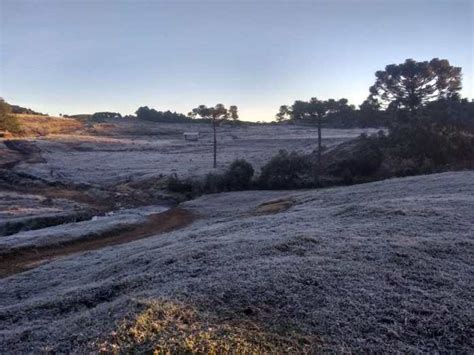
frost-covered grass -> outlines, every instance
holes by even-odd
[[[60,224],[52,227],[26,231],[17,233],[9,236],[0,237],[0,255],[22,249],[29,248],[41,248],[61,244],[68,243],[82,239],[97,237],[114,231],[118,231],[145,223],[147,217],[152,214],[163,212],[168,207],[158,206],[150,206],[148,207],[122,210],[102,216],[95,216],[89,220],[73,223]]]
[[[182,207],[202,215],[191,226],[165,234],[57,260],[30,271],[0,280],[0,353],[51,351],[85,353],[113,340],[117,334],[127,335],[144,309],[143,303],[161,302],[184,305],[210,317],[218,324],[251,322],[264,334],[294,334],[293,339],[318,338],[318,348],[333,352],[412,352],[470,353],[474,352],[474,298],[474,172],[470,171],[389,180],[361,185],[309,191],[252,191],[210,195],[184,203]],[[270,201],[291,201],[292,205],[278,213],[266,214],[258,213]],[[187,324],[177,336],[182,339],[188,335]],[[124,347],[135,346],[132,339]]]
[[[28,194],[4,191],[0,191],[0,246],[3,239],[3,235],[15,233],[23,230],[43,228],[52,225],[83,218],[87,213],[85,206],[81,204],[65,199],[57,198],[53,199],[34,194]]]
[[[15,169],[49,180],[70,183],[82,183],[112,185],[126,181],[144,180],[177,173],[180,177],[201,176],[212,170],[212,137],[211,126],[206,124],[175,124],[140,122],[128,122],[124,120],[113,123],[97,124],[81,135],[52,135],[33,141],[41,151],[41,157],[46,161],[34,164],[22,163]],[[300,126],[269,126],[220,127],[218,134],[218,162],[220,168],[226,168],[233,160],[244,158],[253,164],[257,170],[281,149],[309,152],[316,148],[317,131],[313,128]],[[358,136],[363,132],[375,132],[375,129],[324,129],[323,134],[323,144],[329,147]],[[184,141],[182,134],[186,131],[199,132],[201,138],[196,142]]]

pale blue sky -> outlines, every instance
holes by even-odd
[[[407,58],[426,60],[436,57],[449,59],[452,64],[464,68],[463,95],[473,99],[473,1],[382,1],[258,1],[203,1],[15,0],[1,0],[0,93],[7,101],[52,114],[65,113],[90,113],[107,110],[132,113],[141,105],[186,113],[199,104],[213,105],[219,103],[239,105],[242,120],[272,120],[280,105],[315,96],[325,99],[347,97],[352,104],[359,104],[366,98],[376,70],[383,69],[387,64],[403,62]]]

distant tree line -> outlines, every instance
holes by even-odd
[[[67,118],[71,118],[81,120],[85,120],[83,121],[89,120],[91,119],[93,115],[91,114],[76,114],[72,115],[64,114],[60,114],[60,116]]]
[[[113,119],[118,119],[122,118],[122,115],[120,113],[116,112],[97,112],[93,114],[91,118],[95,120],[106,119],[112,118]]]
[[[385,127],[389,119],[386,113],[373,107],[370,103],[365,102],[357,108],[353,105],[349,104],[346,99],[342,99],[345,103],[343,109],[329,112],[321,123],[322,126],[326,128],[339,128],[343,129],[356,128],[378,128]],[[312,117],[297,115],[299,116],[292,115],[292,111],[293,105],[282,105],[279,112],[276,115],[276,121],[280,123],[313,124],[318,123],[310,118]],[[314,100],[320,101],[316,98],[312,98],[308,101]],[[298,100],[294,102],[298,105],[301,101]]]
[[[180,113],[172,112],[168,110],[166,111],[158,111],[154,109],[147,106],[142,106],[144,107],[139,107],[135,113],[137,119],[156,122],[166,122],[170,123],[175,122],[188,122],[192,120],[185,115]]]
[[[16,105],[9,105],[11,109],[11,113],[16,114],[27,114],[38,115],[47,116],[49,115],[45,114],[38,112],[31,110],[33,109],[23,107]]]

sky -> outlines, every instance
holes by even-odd
[[[252,121],[272,121],[280,105],[311,98],[346,98],[357,106],[367,97],[369,88],[375,81],[374,73],[389,64],[401,63],[409,57],[419,61],[442,58],[463,69],[463,97],[473,98],[474,0],[423,1],[379,0],[288,1],[248,0],[221,1],[65,0],[0,0],[0,95],[8,102],[53,115],[110,111],[131,114],[140,106],[186,113],[200,104],[213,105],[220,103],[238,106],[241,119]]]

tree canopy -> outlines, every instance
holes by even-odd
[[[218,124],[221,122],[229,119],[236,120],[238,119],[238,109],[236,105],[231,105],[228,110],[223,104],[218,104],[214,107],[208,107],[205,105],[201,105],[189,112],[188,116],[192,118],[198,118],[211,120],[214,124]]]
[[[430,61],[418,62],[412,59],[407,59],[403,64],[391,64],[386,66],[384,70],[375,72],[376,80],[374,85],[370,87],[370,94],[369,99],[379,106],[383,109],[407,109],[412,112],[431,101],[452,97],[458,94],[461,88],[461,68],[451,66],[448,60],[435,58]]]
[[[229,108],[229,114],[231,119],[235,121],[238,120],[239,116],[238,113],[238,109],[236,105],[231,105]]]
[[[286,119],[297,120],[303,120],[316,121],[318,128],[318,170],[320,165],[322,149],[322,123],[328,116],[347,111],[353,110],[353,107],[348,105],[348,100],[343,98],[338,100],[331,99],[327,100],[320,100],[314,97],[307,101],[296,100],[292,106],[287,106],[285,105],[281,106],[279,111],[276,116],[279,121]]]
[[[347,99],[333,100],[335,99],[324,100],[320,100],[314,97],[307,101],[296,100],[292,106],[282,105],[276,116],[278,122],[286,119],[299,120],[314,120],[318,122],[323,120],[330,115],[341,112],[353,110],[353,107],[349,105]]]

